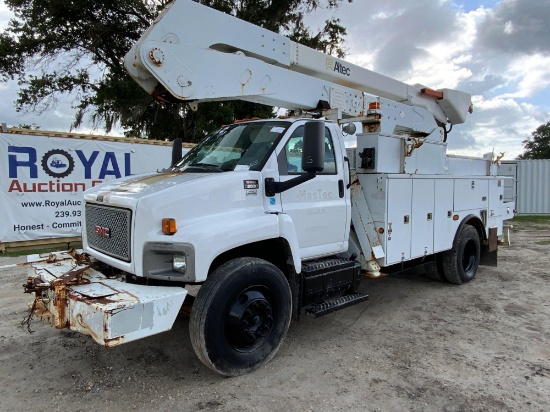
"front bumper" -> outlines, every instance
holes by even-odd
[[[109,277],[93,269],[89,261],[79,259],[82,255],[74,254],[76,260],[66,251],[45,257],[40,255],[28,255],[28,276],[24,291],[35,294],[35,300],[33,305],[34,313],[41,318],[48,321],[57,328],[66,328],[91,336],[97,343],[109,347],[115,346],[169,330],[172,326],[187,294],[187,290],[180,287],[164,287],[129,284]]]

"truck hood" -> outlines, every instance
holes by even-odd
[[[106,255],[101,255],[102,260],[130,273],[141,273],[144,243],[149,242],[176,242],[194,244],[202,236],[208,236],[210,242],[216,237],[215,233],[228,224],[236,225],[239,230],[232,231],[234,237],[239,235],[253,227],[256,218],[266,216],[264,202],[270,202],[263,194],[262,172],[244,170],[240,171],[205,173],[167,172],[142,175],[109,182],[86,191],[84,197],[86,202],[102,205],[128,209],[132,211],[131,243],[132,261],[127,263]],[[165,217],[177,220],[177,232],[172,237],[163,234],[161,222]],[[86,252],[98,258],[100,252],[88,246],[87,233],[91,227],[86,220],[86,228],[83,232],[83,240]]]
[[[219,173],[193,173],[171,172],[163,172],[159,173],[151,173],[123,178],[107,182],[87,190],[84,194],[85,201],[109,204],[113,204],[130,207],[142,198],[166,189],[188,182],[210,176],[219,176]]]

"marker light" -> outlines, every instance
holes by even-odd
[[[443,92],[435,90],[428,88],[425,88],[421,89],[421,93],[422,93],[440,100],[444,98],[444,96]]]
[[[172,218],[163,218],[162,221],[162,232],[167,235],[172,235],[176,233],[177,232],[176,225],[176,220]]]
[[[370,102],[368,106],[367,116],[368,115],[380,115],[381,113],[380,106],[380,102]]]

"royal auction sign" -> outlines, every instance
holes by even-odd
[[[69,237],[80,236],[82,227],[82,192],[105,181],[131,175],[159,170],[169,166],[171,158],[171,147],[167,145],[159,145],[136,143],[134,139],[115,139],[109,141],[96,137],[83,138],[53,137],[49,135],[27,134],[0,133],[0,203],[2,214],[0,220],[0,242],[9,242],[57,237]]]

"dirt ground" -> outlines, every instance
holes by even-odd
[[[34,334],[19,327],[31,298],[21,292],[27,269],[19,267],[0,270],[0,411],[42,410],[47,411],[131,410],[190,411],[207,410],[238,411],[550,411],[550,227],[548,223],[514,223],[511,246],[500,246],[498,268],[481,267],[476,279],[463,287],[435,282],[420,273],[394,275],[375,280],[365,279],[360,290],[370,295],[369,301],[317,319],[304,316],[300,323],[293,323],[279,353],[268,365],[250,374],[235,378],[220,377],[201,364],[192,350],[188,334],[189,319],[183,315],[178,318],[172,331],[110,349],[99,347],[91,338],[68,331],[59,331],[42,322],[33,321]],[[0,266],[21,262],[23,258],[0,258]]]

